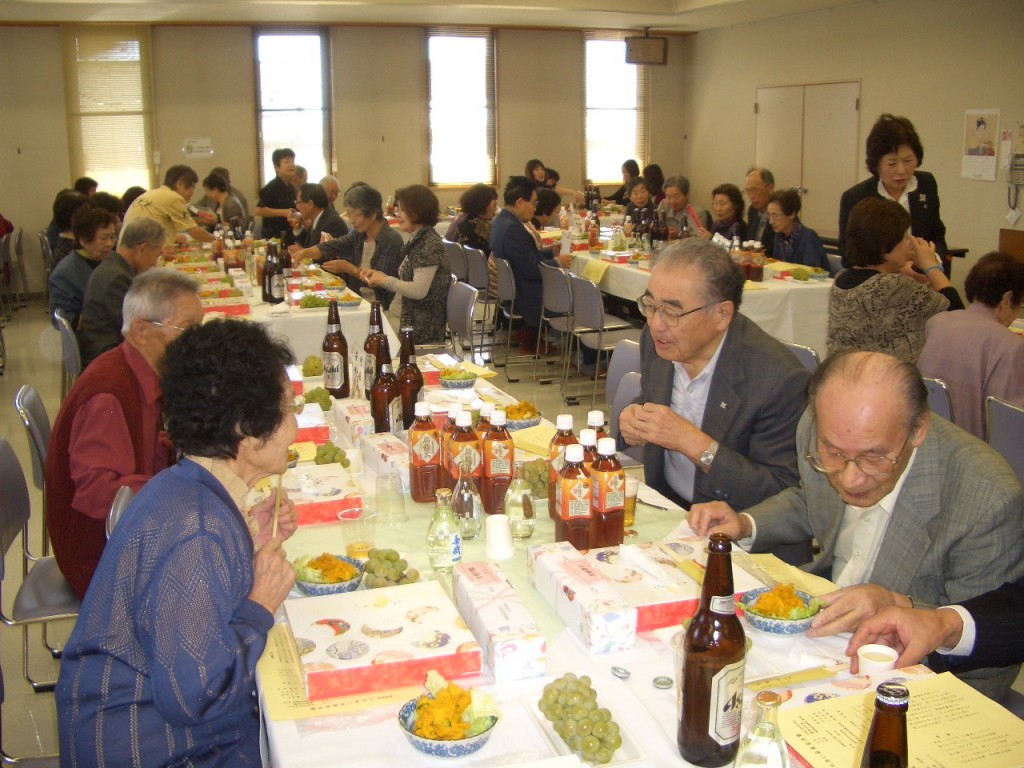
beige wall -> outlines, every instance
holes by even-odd
[[[739,182],[754,156],[754,94],[759,86],[852,79],[862,82],[861,141],[880,111],[903,113],[915,121],[927,148],[924,167],[938,177],[950,244],[970,247],[972,260],[995,247],[999,226],[1006,226],[1005,171],[995,183],[959,179],[963,111],[968,108],[1001,108],[1003,128],[1024,117],[1024,92],[1019,83],[1019,30],[1024,29],[1024,5],[1016,0],[879,0],[842,8],[669,39],[669,65],[651,68],[651,158],[669,175],[682,172],[690,177],[696,202],[707,206],[706,191],[724,180]],[[355,180],[369,181],[386,194],[403,185],[427,179],[425,36],[420,28],[332,27],[331,38],[337,174],[343,186]],[[211,136],[217,153],[208,161],[190,162],[202,176],[215,164],[231,168],[234,183],[254,201],[257,184],[251,27],[156,27],[153,32],[155,125],[162,170],[183,159],[180,141],[187,136]],[[0,128],[0,212],[31,233],[48,224],[53,192],[70,182],[58,27],[0,27],[0,91],[6,95]],[[498,180],[521,171],[526,159],[537,156],[558,169],[569,187],[583,183],[582,35],[576,31],[504,29],[496,33]],[[43,288],[34,236],[27,242],[33,290]],[[440,190],[442,204],[455,203],[461,190]],[[967,265],[956,264],[954,280],[961,283]]]
[[[59,31],[55,28],[0,29],[0,92],[4,95],[0,111],[0,212],[17,227],[23,227],[29,283],[33,291],[42,290],[44,275],[35,233],[46,227],[52,217],[51,208],[55,192],[74,182],[70,177],[67,130]]]
[[[925,148],[924,168],[938,179],[948,244],[971,248],[967,263],[954,263],[954,283],[960,288],[971,263],[997,245],[999,227],[1006,227],[1006,171],[998,170],[996,183],[959,178],[964,111],[973,108],[1000,108],[1002,129],[1024,120],[1024,89],[1021,85],[1021,32],[1024,28],[1024,4],[1016,0],[881,0],[829,10],[702,33],[683,42],[691,75],[685,106],[693,149],[687,154],[691,180],[698,190],[726,181],[739,182],[754,158],[755,119],[753,104],[757,87],[855,79],[861,82],[860,146],[878,115],[887,111],[908,116],[916,124]],[[860,158],[861,178],[868,176]]]

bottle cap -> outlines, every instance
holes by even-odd
[[[381,367],[381,374],[393,374],[391,363],[384,363]]]
[[[579,437],[580,444],[586,446],[596,446],[597,440],[597,435],[596,430],[589,428],[581,430]]]
[[[904,705],[908,703],[909,697],[909,691],[905,686],[894,681],[885,681],[877,686],[876,691],[876,701],[888,705],[893,706]]]
[[[598,427],[603,427],[605,423],[604,413],[600,410],[592,410],[588,412],[587,421],[588,426],[597,428]]]
[[[427,417],[431,416],[431,412],[430,403],[423,401],[417,401],[414,406],[414,414],[418,417]]]
[[[481,417],[486,418],[491,418],[495,412],[495,408],[493,403],[485,402],[479,407],[479,412]]]
[[[577,443],[566,446],[565,453],[565,458],[567,462],[577,463],[582,462],[584,457],[583,452],[583,445]]]
[[[435,491],[435,497],[437,502],[445,503],[451,505],[452,489],[446,488],[440,488]]]
[[[469,406],[470,410],[474,410],[478,411],[483,407],[484,401],[479,398],[475,398],[471,401]]]
[[[459,412],[461,412],[463,407],[461,403],[452,403],[449,405],[448,412],[449,418],[454,419]]]
[[[609,456],[616,454],[616,442],[614,438],[607,437],[605,438],[601,438],[597,443],[597,450],[600,455]]]
[[[415,329],[411,326],[402,326],[400,329],[400,335],[408,334],[412,334]]]
[[[559,414],[556,418],[556,428],[561,431],[573,429],[573,418],[572,414]]]
[[[468,427],[472,426],[472,414],[468,411],[460,411],[456,416],[456,420],[455,422],[457,427]]]
[[[506,415],[505,411],[501,410],[494,410],[490,417],[489,416],[491,423],[495,426],[504,426],[506,423]]]
[[[756,701],[760,705],[772,707],[777,707],[781,705],[782,699],[780,695],[772,691],[760,691],[756,697]]]

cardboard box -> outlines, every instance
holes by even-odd
[[[365,466],[372,472],[378,475],[392,473],[400,475],[404,494],[410,493],[409,461],[409,451],[406,442],[390,433],[366,434],[362,440],[362,447]]]
[[[344,444],[340,447],[353,448],[362,448],[362,443],[365,436],[373,434],[373,420],[371,414],[369,401],[361,398],[348,398],[335,401],[333,408],[335,423],[338,429],[339,436]]]
[[[302,374],[301,366],[291,365],[286,366],[286,372],[295,395],[302,395],[305,389],[304,380]]]
[[[350,593],[286,600],[284,606],[295,645],[295,652],[308,699],[315,700],[421,684],[431,668],[450,680],[479,673],[481,669],[481,649],[438,582],[427,581],[407,585],[369,590],[360,589]]]
[[[637,611],[620,598],[613,584],[604,578],[582,554],[566,542],[531,546],[528,553],[532,583],[545,600],[554,608],[557,614],[592,653],[602,653],[629,649],[635,645],[637,626]]]
[[[330,438],[330,429],[324,412],[319,405],[314,404],[313,407],[304,408],[302,412],[297,415],[298,429],[295,442],[311,441],[318,445],[327,442]]]
[[[285,473],[282,484],[295,506],[298,527],[327,523],[337,523],[339,512],[362,509],[363,489],[351,473],[337,464],[292,467]]]
[[[496,683],[541,676],[545,675],[546,642],[530,613],[497,564],[483,562],[459,563],[454,569],[454,589],[456,606],[482,648],[484,665],[493,673]]]
[[[204,314],[211,314],[215,313],[230,316],[243,316],[251,314],[251,309],[248,298],[244,297],[216,298],[206,298],[201,300],[203,305]]]

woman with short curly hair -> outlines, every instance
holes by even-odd
[[[297,433],[293,395],[285,370],[292,353],[257,323],[221,319],[186,330],[167,348],[161,382],[167,431],[184,458],[149,481],[133,500],[108,541],[63,654],[56,694],[61,755],[68,765],[132,765],[142,753],[147,765],[258,765],[260,758],[255,666],[264,649],[275,612],[295,581],[280,544],[295,530],[292,504],[282,499],[276,537],[271,537],[274,496],[252,510],[250,519],[241,512],[244,499],[259,479],[286,471],[289,445]]]

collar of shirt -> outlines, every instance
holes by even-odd
[[[858,507],[846,504],[833,560],[833,572],[836,585],[842,587],[865,583],[873,570],[886,529],[905,481],[911,470],[917,453],[914,447],[907,465],[892,491],[871,507]]]
[[[126,342],[122,342],[122,346],[126,361],[138,382],[147,405],[151,406],[162,398],[162,393],[158,375],[138,349]]]
[[[714,353],[702,371],[691,379],[681,362],[673,362],[674,373],[670,406],[673,411],[699,428],[702,423],[712,380],[723,345],[728,334],[727,330]],[[696,465],[687,457],[675,451],[665,451],[665,472],[667,483],[683,498],[691,502],[693,495]]]
[[[320,212],[314,219],[310,228],[315,229],[320,220],[326,211],[326,209],[320,211]]]
[[[187,455],[186,457],[212,474],[214,478],[224,486],[239,510],[245,510],[244,502],[250,490],[244,481],[227,467],[223,462],[212,458]]]
[[[903,208],[909,212],[909,193],[916,191],[918,184],[916,175],[912,175],[906,186],[898,199],[891,196],[886,189],[884,184],[880,178],[877,187],[878,194],[886,199],[892,200],[900,204]]]

